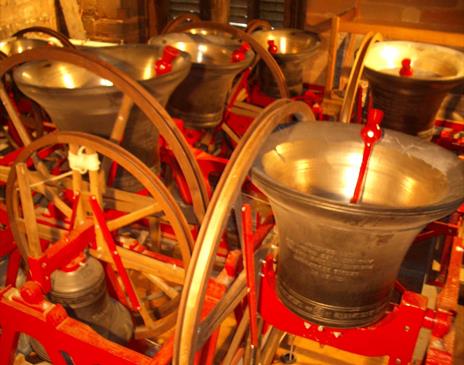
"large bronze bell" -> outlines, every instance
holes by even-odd
[[[122,93],[107,80],[99,77],[83,68],[67,63],[51,61],[27,62],[14,70],[14,78],[17,85],[24,94],[35,101],[45,109],[59,130],[81,131],[108,138],[114,125],[122,100]],[[173,90],[188,74],[190,67],[190,56],[183,52],[172,62],[172,70],[168,73],[156,75],[155,64],[163,55],[163,47],[137,44],[129,45],[95,48],[82,48],[82,52],[92,54],[118,67],[137,80],[164,106]],[[158,136],[156,128],[138,108],[134,107],[131,111],[125,132],[122,146],[151,167],[155,164],[154,151]],[[118,186],[137,191],[137,186],[129,186],[136,181],[127,177],[126,181]]]
[[[331,327],[349,328],[369,325],[377,321],[385,314],[402,260],[415,237],[427,223],[448,215],[464,200],[464,163],[453,154],[432,143],[391,130],[385,130],[384,137],[374,148],[368,167],[362,199],[358,204],[349,203],[355,188],[363,153],[363,143],[360,136],[360,126],[351,124],[307,122],[275,131],[264,146],[253,168],[253,181],[269,197],[276,219],[280,242],[277,272],[277,292],[283,303],[300,316],[312,322]]]
[[[263,47],[271,52],[279,65],[285,77],[288,88],[292,96],[301,95],[303,88],[303,67],[314,54],[320,45],[320,38],[316,33],[294,29],[274,29],[272,30],[263,30],[252,33],[252,35],[260,44]],[[276,83],[270,71],[264,64],[260,64],[259,71],[259,83],[263,92],[276,98],[281,97]]]
[[[455,87],[464,82],[464,53],[452,49],[435,45],[402,41],[388,41],[374,44],[369,50],[365,60],[365,75],[369,82],[372,92],[374,107],[384,111],[383,126],[427,139],[432,137],[434,120],[442,102],[448,92]]]
[[[190,33],[171,33],[154,37],[148,43],[159,45],[169,45],[191,54],[192,67],[188,76],[176,89],[171,96],[167,108],[170,114],[183,120],[189,128],[209,128],[217,126],[222,120],[227,96],[231,88],[233,81],[237,74],[247,67],[253,59],[254,54],[250,49],[245,53],[243,59],[239,61],[233,61],[233,52],[240,47],[240,43],[236,40],[231,39],[231,36],[223,37],[220,32],[211,32],[204,34],[198,31],[194,34]]]
[[[38,47],[48,46],[50,44],[46,41],[37,39],[19,38],[13,37],[0,41],[0,51],[8,56],[14,54],[21,53],[26,50]]]

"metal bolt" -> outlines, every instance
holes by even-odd
[[[395,360],[395,364],[397,365],[401,365],[402,362],[401,359],[397,358]]]
[[[47,266],[47,265],[44,261],[41,265],[41,266],[44,270]]]
[[[404,325],[404,330],[405,332],[409,332],[410,328],[410,326],[406,325],[405,327]]]
[[[317,330],[320,332],[322,332],[324,329],[324,327],[322,326],[318,326]]]

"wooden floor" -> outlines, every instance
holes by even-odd
[[[294,344],[294,349],[297,361],[293,364],[302,365],[373,365],[388,364],[388,358],[368,358],[343,351],[327,346],[321,347],[318,343],[300,338],[296,338]],[[454,359],[454,365],[464,365],[464,306],[459,306],[458,314],[455,321],[454,326],[456,333],[456,337]],[[283,364],[277,357],[288,352],[289,346],[285,345],[280,348],[274,364]],[[422,338],[423,346],[427,346],[426,338]],[[421,364],[420,360],[416,359],[412,364]]]
[[[373,358],[364,357],[330,347],[331,346],[321,346],[315,342],[303,339],[304,338],[296,338],[294,344],[294,351],[296,358],[296,362],[293,364],[308,365],[374,365],[387,364],[389,359],[383,357]],[[278,360],[279,356],[288,352],[288,348],[286,345],[285,348],[280,348],[275,361],[273,364],[283,364],[283,362]]]

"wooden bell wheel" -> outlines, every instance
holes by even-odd
[[[123,283],[119,291],[129,307],[139,312],[144,324],[135,330],[135,338],[157,337],[173,327],[176,320],[176,311],[180,296],[180,291],[189,262],[194,240],[184,215],[173,197],[161,180],[142,162],[120,146],[99,137],[79,132],[54,132],[32,142],[22,150],[9,174],[6,187],[7,212],[13,235],[25,263],[30,259],[38,259],[63,240],[69,242],[84,232],[91,232],[83,238],[82,249],[112,267],[116,278]],[[142,185],[146,193],[142,195],[107,186],[102,162],[106,159],[116,163]],[[160,221],[172,229],[172,234],[164,235],[152,227],[153,221]],[[150,299],[155,293],[159,297],[157,301]],[[49,249],[44,252],[44,243]],[[121,271],[120,262],[124,267]]]
[[[352,67],[350,73],[349,79],[345,90],[345,94],[339,114],[339,120],[343,123],[350,123],[357,91],[364,69],[364,60],[370,47],[375,43],[383,40],[382,34],[370,32],[364,37],[358,50]]]
[[[40,26],[32,26],[34,27],[30,27],[22,29],[14,33],[14,34],[11,36],[21,38],[19,37],[24,37],[25,34],[32,33],[40,33],[45,34],[59,41],[63,47],[67,47],[75,49],[76,48],[71,42],[68,37],[61,33],[49,28]]]
[[[262,19],[253,19],[247,24],[246,33],[250,34],[257,30],[261,29],[262,30],[268,30],[272,29],[272,26],[270,22],[266,20]]]
[[[200,169],[185,139],[169,115],[153,96],[141,85],[119,69],[104,61],[94,56],[85,54],[73,49],[53,47],[41,47],[13,55],[0,62],[0,79],[13,68],[26,62],[37,61],[55,61],[67,63],[81,67],[110,82],[124,95],[109,138],[114,141],[119,142],[123,140],[128,118],[133,105],[137,106],[155,127],[171,149],[185,177],[192,196],[194,213],[199,223],[202,219],[208,202],[208,196]],[[0,97],[24,145],[31,144],[31,139],[11,101],[6,94],[3,82],[0,81]]]
[[[182,296],[179,313],[174,352],[174,364],[181,365],[193,364],[196,351],[201,349],[206,342],[215,331],[228,317],[242,301],[247,293],[246,276],[244,272],[240,273],[219,302],[206,316],[204,312],[204,303],[209,281],[214,277],[213,270],[217,248],[231,212],[234,208],[240,195],[240,188],[245,180],[262,144],[276,127],[294,117],[302,121],[315,120],[312,111],[305,103],[286,100],[278,100],[266,108],[255,120],[237,146],[214,192],[194,248],[191,264],[187,272],[186,282]],[[235,325],[232,341],[225,356],[221,360],[216,357],[221,355],[216,353],[208,355],[218,361],[222,360],[226,363],[249,357],[242,345],[246,330],[250,324],[249,316],[243,315],[241,321]],[[270,361],[279,339],[279,333],[273,330],[264,346],[256,350],[262,354],[261,358]],[[268,248],[256,248],[255,257],[263,256]]]
[[[160,34],[164,34],[169,33],[175,31],[175,29],[181,25],[188,23],[194,23],[201,22],[201,19],[196,15],[192,13],[184,13],[186,14],[181,14],[179,15],[175,18],[169,21],[162,30]]]

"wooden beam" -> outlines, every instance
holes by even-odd
[[[176,290],[168,285],[166,281],[152,274],[144,273],[145,276],[156,286],[164,293],[169,297],[172,299],[176,297],[181,294]]]
[[[87,35],[82,22],[81,13],[79,6],[76,0],[60,0],[59,2],[63,13],[66,25],[70,38],[79,39],[83,40],[87,39]]]
[[[342,21],[339,25],[339,32],[344,32],[358,34],[366,34],[370,32],[379,32],[387,39],[397,39],[414,41],[432,43],[453,47],[464,47],[464,33],[454,33],[421,29],[417,29],[390,25],[376,24],[359,21]]]
[[[211,20],[216,22],[223,23],[228,23],[229,19],[230,11],[230,0],[210,0],[210,2]]]
[[[336,58],[338,39],[338,35],[340,27],[340,17],[336,16],[332,18],[331,31],[329,43],[329,47],[328,60],[326,80],[325,90],[326,96],[330,96],[333,86],[334,77],[336,62]]]
[[[126,226],[137,221],[141,219],[160,212],[159,204],[156,203],[134,211],[118,218],[107,221],[108,230],[113,231]]]
[[[9,96],[6,91],[6,90],[2,81],[0,81],[0,98],[13,124],[15,128],[18,133],[21,140],[25,146],[31,143],[31,138],[29,134],[25,128],[20,116],[13,104]]]
[[[125,268],[135,270],[144,273],[152,274],[172,283],[179,284],[183,284],[185,275],[185,271],[183,268],[156,260],[152,258],[129,250],[119,246],[117,249]],[[100,251],[90,250],[90,254],[111,264],[113,264],[110,254],[102,253]]]
[[[42,252],[37,224],[31,190],[29,186],[30,185],[27,167],[25,163],[18,163],[16,166],[17,180],[25,225],[25,230],[27,238],[27,247],[18,247],[21,253],[25,253],[32,258],[37,258],[41,256]],[[22,240],[20,240],[16,243],[21,246]]]

